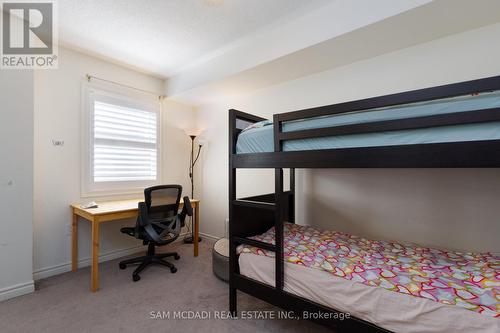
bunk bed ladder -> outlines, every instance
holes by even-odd
[[[236,193],[237,175],[237,165],[233,158],[236,154],[236,146],[237,138],[241,131],[236,121],[247,121],[253,123],[263,120],[261,117],[254,116],[235,110],[230,110],[229,117],[229,218],[229,249],[230,253],[229,268],[229,309],[232,316],[237,318],[237,293],[238,289],[265,299],[271,294],[265,288],[273,288],[271,295],[277,296],[283,294],[284,282],[284,224],[285,220],[293,223],[295,219],[294,205],[295,185],[295,170],[290,168],[290,187],[289,191],[284,191],[284,173],[283,168],[274,168],[275,174],[275,191],[272,193],[237,199]],[[241,244],[252,246],[275,253],[275,284],[274,288],[252,280],[244,276],[240,275],[238,263],[237,246]],[[252,238],[251,236],[261,234],[267,231],[272,225],[275,230],[275,244],[266,243]],[[282,151],[281,142],[277,140],[275,150]],[[281,122],[279,126],[275,129],[281,131]]]
[[[284,265],[283,242],[283,196],[283,169],[277,167],[275,170],[275,238],[275,288],[282,291],[284,284]]]

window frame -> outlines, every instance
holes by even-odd
[[[81,149],[82,153],[81,168],[81,197],[91,197],[117,195],[136,194],[142,193],[144,188],[156,185],[161,184],[163,179],[162,164],[163,164],[162,139],[162,118],[161,105],[160,101],[153,96],[137,92],[130,89],[106,86],[93,83],[84,82],[82,85],[82,140]],[[98,182],[94,182],[93,172],[94,150],[94,102],[96,100],[121,106],[135,108],[150,112],[155,112],[157,115],[157,131],[156,150],[157,154],[156,165],[157,169],[156,180],[122,181]]]

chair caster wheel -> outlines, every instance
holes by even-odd
[[[171,268],[170,269],[171,273],[176,273],[177,272],[177,268],[173,267]]]
[[[124,264],[120,263],[119,266],[120,269],[122,270],[126,269],[127,266]]]
[[[180,256],[179,255],[175,255],[174,258],[175,260],[179,260],[180,258]]]
[[[140,280],[140,276],[138,275],[133,275],[132,277],[134,282],[136,282]]]

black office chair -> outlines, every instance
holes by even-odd
[[[166,266],[170,268],[171,273],[175,273],[177,270],[173,264],[165,260],[166,257],[174,257],[175,261],[181,257],[175,252],[155,254],[155,247],[166,245],[176,240],[180,236],[181,227],[183,227],[186,216],[192,216],[193,210],[188,196],[183,198],[184,203],[182,211],[179,215],[178,212],[179,204],[182,191],[182,186],[178,185],[162,185],[144,189],[145,201],[138,204],[139,214],[135,227],[126,227],[121,229],[121,232],[136,238],[143,240],[143,244],[148,246],[147,255],[122,261],[119,264],[120,269],[126,269],[128,264],[139,264],[132,274],[133,282],[140,280],[139,273],[151,264],[158,264]]]

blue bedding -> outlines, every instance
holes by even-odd
[[[491,140],[500,139],[500,122],[488,122],[490,123],[471,124],[407,130],[345,135],[327,137],[284,141],[283,150],[290,151],[364,147],[418,144],[468,141]],[[496,92],[464,96],[427,102],[404,105],[349,113],[287,122],[283,123],[283,132],[311,129],[386,120],[390,120],[477,110],[500,107],[500,91]],[[249,153],[270,152],[274,151],[273,125],[269,120],[254,125],[242,131],[237,140],[237,153]]]

